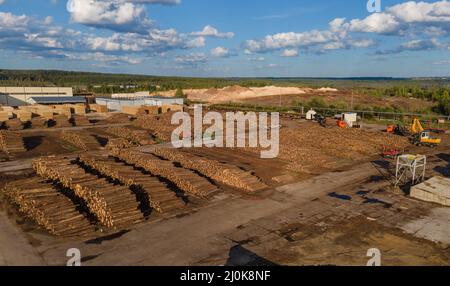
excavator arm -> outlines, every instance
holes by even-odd
[[[419,119],[415,118],[417,119],[414,119],[411,127],[411,130],[413,134],[417,134],[423,132],[425,130],[422,125]]]

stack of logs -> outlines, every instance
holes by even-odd
[[[108,144],[104,147],[108,150],[112,150],[110,151],[117,150],[125,149],[135,147],[137,146],[132,142],[124,138],[108,138]]]
[[[126,139],[137,145],[149,145],[154,143],[154,142],[150,137],[147,131],[142,130],[138,130],[132,129],[128,127],[110,127],[105,131],[108,133],[115,136]]]
[[[113,114],[109,119],[108,117],[107,122],[112,124],[121,123],[128,123],[130,121],[130,117],[126,114],[120,113],[116,113],[118,114]]]
[[[217,190],[217,187],[215,186],[206,179],[200,176],[193,171],[177,167],[171,162],[161,160],[154,156],[153,155],[139,152],[128,149],[124,149],[111,151],[112,155],[127,163],[143,169],[155,176],[159,176],[167,179],[184,192],[201,198],[207,198],[214,194]]]
[[[17,132],[1,130],[0,133],[0,146],[3,151],[8,154],[13,154],[27,151],[24,145],[23,139],[21,134]]]
[[[247,192],[254,192],[265,188],[268,186],[263,183],[255,176],[250,172],[242,170],[236,166],[224,164],[217,161],[198,157],[187,153],[178,151],[174,149],[158,148],[152,151],[152,153],[157,156],[177,163],[185,168],[197,171],[213,180],[220,182],[229,186],[241,189]]]
[[[68,117],[65,115],[54,115],[53,120],[55,123],[54,127],[59,128],[68,127],[72,127],[72,125],[69,121]]]
[[[165,184],[160,182],[156,177],[146,175],[130,166],[127,166],[122,163],[116,162],[114,159],[106,157],[81,155],[79,159],[82,163],[99,172],[104,176],[114,179],[131,188],[141,190],[147,194],[148,202],[150,206],[158,212],[162,213],[177,209],[183,208],[186,205],[177,196],[175,192],[171,191]]]
[[[99,143],[98,142],[94,137],[89,134],[87,134],[82,131],[63,131],[62,134],[62,139],[85,151],[95,150],[99,147]]]
[[[140,115],[133,123],[134,126],[147,130],[150,130],[154,136],[164,141],[170,141],[171,135],[175,128],[175,126],[171,124],[171,119],[172,113],[167,113],[160,115],[156,116],[152,115]]]
[[[52,180],[71,190],[80,198],[85,202],[91,213],[95,215],[102,225],[118,229],[140,222],[144,219],[144,215],[139,209],[139,204],[134,193],[127,187],[113,185],[105,179],[100,179],[95,175],[87,173],[80,167],[73,164],[69,159],[53,157],[36,159],[33,163],[33,167],[38,174],[44,178]]]
[[[36,178],[27,179],[13,182],[6,185],[3,191],[7,198],[8,198],[19,207],[20,212],[24,213],[27,217],[33,220],[39,225],[43,227],[52,234],[59,236],[90,236],[95,232],[95,228],[84,215],[77,210],[77,206],[68,198],[50,185],[45,183],[40,178]]]
[[[24,129],[23,123],[17,118],[12,118],[14,119],[10,119],[6,121],[5,120],[5,125],[8,130],[13,131],[18,131]]]
[[[48,126],[47,122],[48,123],[46,118],[39,116],[31,119],[31,127],[34,128],[38,129],[41,128],[47,128]]]
[[[71,119],[71,123],[72,122],[74,126],[90,126],[91,124],[87,117],[82,115],[73,115]]]

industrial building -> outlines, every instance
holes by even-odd
[[[0,87],[0,104],[10,106],[18,106],[29,105],[28,100],[33,97],[73,97],[73,92],[72,88],[68,87]]]
[[[86,101],[85,97],[77,96],[65,96],[53,97],[47,96],[49,97],[32,97],[27,100],[27,103],[31,105],[39,104],[40,105],[49,105],[68,104],[73,104],[86,103]]]
[[[96,104],[102,105],[107,107],[109,111],[118,112],[122,111],[123,107],[136,106],[151,106],[174,105],[184,105],[184,98],[162,97],[140,97],[142,98],[128,99],[118,99],[100,98],[96,98]]]

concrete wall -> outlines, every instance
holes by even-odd
[[[27,100],[32,97],[41,97],[69,96],[73,96],[73,92],[72,88],[62,87],[0,87],[0,104],[4,105],[13,106],[19,106],[28,105]]]

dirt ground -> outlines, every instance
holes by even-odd
[[[346,90],[339,90],[341,91],[324,92],[319,92],[315,91],[304,94],[290,94],[267,96],[237,100],[239,102],[272,106],[291,106],[295,104],[302,103],[306,104],[311,100],[315,98],[323,99],[328,104],[347,109],[351,109],[351,106],[370,106],[400,108],[408,112],[412,112],[432,107],[433,103],[425,100],[410,98],[386,97],[381,97],[379,98],[367,95],[359,94]]]

